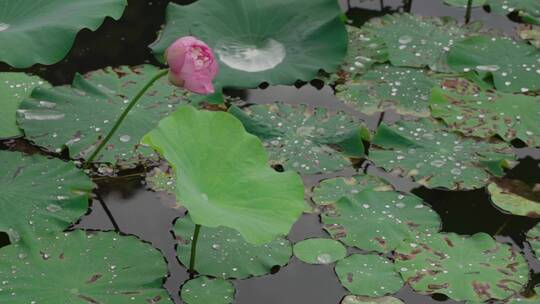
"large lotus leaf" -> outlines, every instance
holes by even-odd
[[[527,232],[527,240],[530,244],[533,251],[540,260],[540,223]]]
[[[428,100],[431,90],[434,86],[439,85],[437,81],[427,75],[423,70],[397,67],[389,65],[381,65],[366,71],[368,72],[358,79],[349,81],[344,84],[337,87],[337,96],[346,103],[351,105],[359,111],[367,114],[371,114],[391,109],[400,114],[419,116],[429,116],[430,113]]]
[[[497,90],[505,92],[524,92],[540,90],[540,51],[523,41],[515,41],[511,38],[503,37],[474,36],[455,43],[448,55],[448,63],[451,68],[459,72],[464,72],[475,71],[481,79],[492,80]]]
[[[401,175],[411,177],[417,182],[430,188],[441,187],[452,189],[470,189],[481,188],[489,181],[490,173],[499,176],[505,173],[503,169],[511,166],[515,157],[507,144],[498,142],[485,142],[470,138],[465,138],[455,133],[449,132],[440,125],[431,120],[423,119],[415,122],[411,121],[403,121],[391,126],[384,124],[380,126],[372,142],[376,147],[371,150],[370,159],[387,170],[395,171]]]
[[[393,250],[405,240],[421,232],[436,232],[440,227],[440,221],[438,216],[432,209],[423,205],[422,200],[412,195],[405,195],[392,191],[363,190],[351,199],[343,197],[334,205],[327,205],[322,215],[325,230],[329,232],[334,239],[338,239],[350,246],[354,246],[361,249],[385,253]]]
[[[16,112],[22,100],[30,96],[33,89],[39,86],[49,86],[47,83],[37,76],[32,76],[22,73],[0,73],[0,139],[20,136],[22,133],[17,126],[16,121]]]
[[[392,297],[388,297],[375,298],[359,296],[352,295],[348,295],[342,300],[340,304],[404,304],[402,301],[396,298]]]
[[[364,147],[362,141],[366,136],[367,129],[356,119],[341,112],[334,114],[329,113],[326,108],[316,108],[313,112],[304,105],[290,105],[283,103],[273,103],[275,104],[257,105],[242,110],[234,106],[228,111],[241,120],[248,132],[256,135],[262,139],[270,155],[271,162],[304,174],[327,173],[341,170],[350,165],[350,161],[345,156],[358,157],[364,156]],[[341,154],[339,150],[345,151]]]
[[[347,253],[347,250],[341,243],[331,239],[314,238],[312,239],[308,239],[295,244],[294,249],[295,256],[302,261],[311,264],[331,264],[346,257]]]
[[[484,233],[478,233],[470,237],[450,233],[448,234],[433,234],[414,239],[414,241],[404,243],[396,252],[396,267],[400,272],[405,281],[411,285],[414,290],[423,294],[442,293],[455,300],[461,301],[465,300],[481,302],[491,299],[503,299],[519,292],[528,280],[528,268],[524,257],[509,246],[495,242],[490,236]]]
[[[290,242],[283,238],[279,238],[269,243],[260,245],[255,245],[247,243],[239,233],[232,229],[224,227],[212,228],[206,227],[202,227],[200,233],[197,248],[197,255],[195,269],[199,273],[205,275],[210,275],[216,277],[244,279],[253,276],[260,276],[270,273],[273,266],[283,266],[288,263],[292,253],[292,247]],[[190,218],[187,216],[175,223],[175,234],[180,240],[177,250],[180,261],[185,265],[189,265],[191,248],[191,241],[193,234],[195,225]]]
[[[354,294],[375,297],[395,293],[403,286],[403,282],[398,273],[394,271],[394,266],[391,261],[384,257],[372,254],[365,255],[359,254],[354,254],[338,262],[334,268],[343,286]]]
[[[466,8],[468,5],[469,0],[444,0],[444,3],[450,6],[461,7]],[[488,0],[473,0],[472,3],[472,7],[476,7],[481,6],[486,4]]]
[[[90,179],[81,171],[76,168],[73,164],[56,159],[48,159],[42,156],[25,156],[18,152],[0,151],[0,187],[2,194],[0,198],[0,231],[8,233],[12,243],[23,242],[27,244],[32,243],[35,237],[50,234],[56,234],[68,228],[70,224],[86,213],[88,207],[89,193],[94,186]]]
[[[62,233],[40,239],[32,251],[19,246],[9,246],[0,250],[0,276],[2,280],[0,291],[0,303],[27,304],[31,303],[48,304],[68,303],[73,304],[105,303],[109,304],[142,303],[162,304],[171,303],[167,292],[161,286],[167,274],[166,262],[159,251],[131,236],[121,236],[113,232],[90,234],[79,230],[67,233]]]
[[[478,92],[470,95],[464,95],[434,87],[430,100],[431,107],[433,116],[442,119],[452,129],[469,136],[488,138],[498,135],[506,141],[510,142],[518,138],[530,146],[540,146],[540,132],[538,128],[540,119],[540,97],[536,97],[519,94],[515,94]]]
[[[187,304],[232,304],[234,300],[235,289],[232,283],[223,279],[212,279],[202,276],[194,279],[190,280],[182,286],[181,295],[183,301]]]
[[[159,38],[151,47],[158,56],[162,57],[167,47],[179,37],[193,35],[209,44],[214,50],[220,65],[220,72],[215,81],[226,87],[248,88],[257,86],[264,81],[270,84],[293,84],[297,79],[312,80],[321,68],[330,73],[337,70],[347,51],[347,33],[341,18],[341,11],[336,0],[311,0],[308,5],[302,0],[231,0],[227,1],[215,0],[201,0],[187,6],[183,6],[171,3],[167,10],[167,23]]]
[[[84,76],[76,75],[72,86],[62,86],[51,89],[35,89],[30,99],[23,101],[18,112],[18,123],[25,132],[27,138],[48,150],[59,152],[66,146],[72,159],[85,159],[94,151],[99,141],[109,132],[129,101],[147,81],[157,73],[158,69],[150,64],[137,67],[108,68],[91,72]],[[141,137],[158,125],[159,120],[171,113],[179,104],[187,102],[186,91],[172,86],[165,77],[154,84],[134,107],[107,146],[95,161],[124,166],[132,166],[145,159],[157,157],[149,147],[139,147]]]
[[[454,43],[465,37],[467,30],[458,26],[455,21],[433,17],[423,17],[406,14],[394,14],[375,19],[365,25],[363,29],[366,33],[366,37],[377,41],[381,41],[385,44],[389,59],[393,66],[418,67],[429,67],[434,70],[445,70],[447,69],[444,63],[446,54]]]
[[[85,28],[96,30],[107,16],[118,19],[122,16],[124,8],[127,4],[127,0],[1,0],[0,5],[0,46],[0,60],[18,68],[25,68],[37,63],[44,64],[52,64],[62,60],[69,51],[74,41],[77,32]]]
[[[540,217],[540,191],[535,191],[528,185],[520,180],[504,179],[499,179],[488,185],[488,191],[491,196],[492,202],[500,208],[513,214],[516,215],[538,218]]]
[[[261,142],[257,137],[246,132],[240,121],[229,113],[221,112],[199,111],[190,106],[183,106],[173,114],[160,122],[157,128],[145,136],[143,142],[158,150],[163,157],[169,161],[177,180],[175,192],[180,203],[187,208],[193,221],[197,224],[208,227],[216,227],[223,226],[235,229],[250,243],[259,244],[270,242],[279,236],[287,235],[293,223],[298,219],[305,207],[303,183],[299,175],[291,171],[279,173],[268,166],[268,157]]]
[[[509,14],[517,10],[521,17],[525,22],[540,25],[540,3],[536,0],[488,0],[489,5],[494,12],[505,15]]]
[[[318,205],[327,205],[335,203],[342,197],[346,197],[352,200],[356,194],[364,190],[387,191],[394,189],[391,186],[382,180],[376,177],[368,175],[356,175],[350,178],[339,177],[328,179],[321,182],[317,187],[313,189],[312,200]]]
[[[353,76],[357,74],[361,74],[370,69],[371,66],[376,63],[382,63],[388,61],[388,50],[383,40],[379,37],[370,35],[370,32],[364,27],[360,28],[352,26],[347,26],[347,28],[349,39],[348,49],[343,68],[343,72],[348,75],[350,74]],[[345,78],[352,78],[345,75]]]

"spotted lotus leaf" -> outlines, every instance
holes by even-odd
[[[448,55],[448,63],[451,68],[458,72],[465,72],[474,71],[478,77],[487,81],[493,81],[494,86],[500,91],[509,93],[514,92],[526,92],[540,90],[540,81],[538,81],[540,74],[540,51],[533,46],[521,41],[516,41],[507,37],[474,36],[455,43]]]
[[[0,276],[3,282],[0,294],[0,303],[25,304],[31,303],[50,304],[67,303],[80,304],[99,303],[116,304],[133,303],[172,304],[167,291],[161,287],[167,274],[167,265],[159,251],[134,237],[120,235],[113,232],[104,232],[92,234],[77,230],[72,232],[48,236],[36,241],[32,249],[17,245],[8,246],[0,251]]]
[[[491,197],[492,202],[500,208],[512,214],[517,215],[538,218],[540,217],[540,190],[536,191],[523,181],[504,178],[502,179],[498,179],[488,185],[488,191]]]
[[[394,270],[394,266],[392,262],[386,258],[375,254],[354,254],[338,262],[334,268],[342,285],[353,294],[358,295],[376,297],[394,293],[398,291],[403,286],[403,282],[398,273]]]
[[[36,76],[32,76],[22,73],[0,73],[0,139],[20,136],[22,133],[19,129],[16,123],[16,112],[22,100],[30,96],[33,89],[39,86],[48,87],[49,85],[47,82]]]
[[[467,29],[461,27],[453,20],[434,17],[423,17],[406,14],[394,14],[375,19],[366,24],[363,29],[366,38],[373,39],[378,45],[381,40],[386,47],[386,51],[391,64],[395,66],[414,67],[429,67],[434,70],[439,71],[446,71],[447,69],[445,62],[446,54],[452,45],[466,36],[468,32]],[[378,53],[385,54],[382,50]]]
[[[67,147],[69,154],[73,159],[84,159],[90,156],[101,139],[109,132],[129,101],[158,71],[156,67],[148,65],[134,67],[107,68],[88,73],[84,76],[76,75],[72,85],[56,87],[51,89],[35,89],[29,99],[23,101],[18,111],[18,122],[28,139],[50,151],[58,152]],[[108,163],[124,167],[131,167],[144,160],[159,158],[149,147],[141,147],[139,143],[142,136],[155,127],[160,119],[168,115],[181,103],[187,103],[186,92],[169,84],[167,79],[161,79],[146,93],[132,110],[109,143],[97,158],[96,162]]]
[[[443,187],[449,189],[470,189],[481,188],[487,184],[492,174],[500,177],[504,172],[504,168],[512,167],[515,157],[508,144],[496,141],[492,142],[479,141],[472,138],[466,138],[455,133],[447,131],[443,126],[430,119],[422,119],[418,121],[401,121],[391,126],[384,124],[380,126],[372,142],[375,147],[370,151],[370,159],[383,168],[403,176],[411,177],[417,182],[430,188]]]
[[[267,274],[271,272],[272,268],[276,266],[280,267],[286,265],[292,255],[292,246],[290,242],[284,238],[280,238],[266,244],[258,245],[253,245],[245,241],[239,233],[232,229],[224,227],[213,228],[207,227],[202,227],[199,237],[197,247],[197,255],[195,269],[199,273],[203,275],[209,275],[214,277],[244,279],[253,276],[259,276]],[[180,243],[177,249],[178,256],[181,262],[185,265],[189,265],[191,248],[191,241],[195,226],[189,216],[186,216],[175,223],[175,234]]]
[[[404,279],[415,291],[424,294],[442,293],[454,300],[461,301],[465,300],[481,302],[493,299],[504,299],[520,291],[528,280],[528,268],[524,257],[507,245],[495,242],[490,236],[484,233],[478,233],[470,237],[462,236],[453,233],[441,234],[425,235],[403,243],[396,251],[396,268],[401,274]]]
[[[386,191],[394,190],[391,185],[376,177],[368,175],[356,175],[350,178],[339,177],[323,180],[317,187],[313,189],[312,200],[318,205],[327,205],[336,203],[341,197],[346,197],[352,200],[358,193],[365,190]]]
[[[387,296],[385,297],[376,298],[359,296],[352,295],[348,295],[342,300],[340,304],[404,304],[402,301],[396,298]]]
[[[2,192],[0,199],[0,231],[8,233],[12,243],[22,242],[30,246],[34,239],[41,236],[60,233],[66,229],[87,211],[90,192],[94,186],[90,179],[80,170],[71,163],[38,155],[32,156],[26,156],[18,152],[0,151],[0,188]]]
[[[302,261],[311,264],[331,264],[346,257],[347,253],[347,249],[339,242],[331,239],[314,238],[302,241],[294,245],[294,255]]]
[[[444,3],[450,6],[461,7],[467,7],[468,3],[468,0],[444,0]],[[485,5],[488,0],[473,0],[472,3],[472,7],[476,7],[480,6]]]
[[[184,303],[189,304],[232,304],[234,300],[235,289],[233,284],[226,280],[218,278],[216,279],[212,279],[204,276],[200,276],[185,283],[182,287],[181,292],[181,296]]]
[[[430,113],[428,100],[431,90],[434,86],[438,85],[438,81],[434,79],[421,69],[415,69],[398,67],[394,67],[390,65],[379,65],[371,69],[358,79],[348,81],[344,84],[337,87],[337,96],[347,104],[351,105],[359,111],[367,114],[371,114],[388,110],[393,110],[400,114],[420,116],[429,116]]]
[[[286,169],[291,169],[305,174],[326,173],[341,170],[351,165],[346,156],[361,158],[364,154],[364,148],[362,140],[368,136],[369,132],[360,122],[344,113],[331,114],[324,108],[317,108],[313,111],[309,110],[306,105],[291,105],[283,103],[276,103],[265,105],[255,105],[242,110],[234,105],[229,111],[242,121],[247,131],[258,136],[264,143],[270,155],[270,159],[273,164],[280,164]]]
[[[350,246],[354,246],[361,249],[385,253],[393,250],[405,240],[412,237],[420,232],[436,232],[440,227],[440,220],[437,214],[431,209],[423,204],[422,200],[416,196],[400,194],[394,191],[379,191],[368,189],[355,194],[352,199],[342,198],[333,205],[326,205],[321,216],[325,230],[330,233],[332,237]]]
[[[349,39],[348,46],[348,50],[343,69],[345,74],[343,78],[352,78],[357,74],[361,74],[370,69],[373,64],[387,62],[388,60],[388,51],[384,43],[384,41],[377,36],[373,36],[365,27],[360,28],[352,26],[347,26]]]
[[[527,232],[527,240],[530,244],[533,251],[538,259],[540,259],[540,223]]]
[[[497,135],[509,142],[518,138],[530,146],[540,146],[540,131],[537,124],[540,120],[540,97],[517,94],[510,94],[495,92],[479,92],[469,95],[465,95],[434,87],[430,100],[431,107],[433,116],[442,119],[452,129],[460,132],[468,136],[473,136],[487,139]]]
[[[519,15],[524,21],[528,23],[540,25],[540,3],[536,0],[488,0],[489,5],[494,12],[505,15],[512,13],[517,11]]]

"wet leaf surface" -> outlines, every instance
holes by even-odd
[[[294,245],[294,253],[297,258],[304,262],[311,264],[330,264],[345,258],[347,251],[345,247],[340,243],[330,239],[315,238],[302,241]]]
[[[235,289],[232,283],[223,279],[212,279],[204,276],[200,276],[187,282],[183,285],[181,293],[184,303],[189,304],[232,304],[234,300]]]
[[[485,233],[478,233],[470,237],[450,233],[428,235],[414,239],[398,248],[396,252],[396,268],[401,274],[405,281],[409,284],[418,292],[426,294],[441,293],[455,300],[465,300],[481,302],[491,299],[504,299],[520,291],[528,280],[528,268],[524,257],[509,246],[505,244],[498,243]]]
[[[491,197],[492,202],[500,208],[515,215],[525,216],[535,218],[540,218],[540,190],[535,190],[523,181],[502,178],[504,179],[498,179],[488,185],[487,189]]]
[[[353,200],[356,194],[366,190],[385,191],[393,190],[391,186],[381,179],[370,175],[356,175],[350,178],[339,177],[323,180],[318,186],[313,189],[312,196],[312,200],[318,205],[328,205],[336,203],[340,198],[345,197],[351,200]]]

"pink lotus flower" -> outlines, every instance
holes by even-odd
[[[216,61],[213,53],[210,47],[202,41],[190,36],[186,36],[175,41],[166,51],[166,59],[169,65],[169,79],[174,85],[183,87],[192,92],[205,95],[214,93],[214,89],[212,81],[218,73],[219,67]]]

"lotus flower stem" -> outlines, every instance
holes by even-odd
[[[380,0],[380,8],[381,12],[384,11],[384,5],[385,7],[384,3],[384,0]]]
[[[201,225],[196,224],[195,226],[192,243],[191,244],[191,252],[190,259],[189,272],[191,277],[193,277],[195,273],[195,269],[194,271],[196,256],[197,246],[199,235],[201,229]]]
[[[467,24],[469,23],[471,18],[472,6],[473,0],[468,0],[467,5],[465,19],[465,23]]]
[[[87,160],[84,165],[85,168],[88,168],[114,135],[131,110],[137,103],[140,99],[153,84],[158,80],[164,76],[168,74],[168,69],[161,70],[154,76],[142,87],[124,110],[120,116],[115,123],[113,127]]]
[[[412,8],[412,4],[413,0],[405,0],[404,9],[405,12],[410,13]]]

